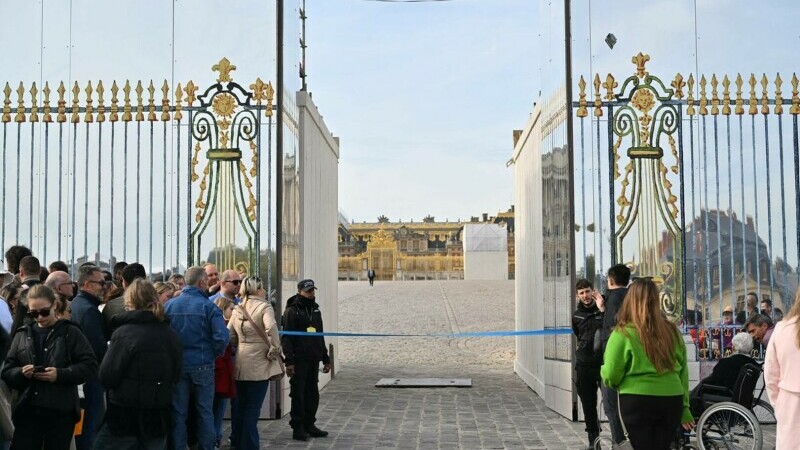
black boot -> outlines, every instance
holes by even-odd
[[[306,427],[308,434],[312,437],[316,438],[327,437],[329,433],[318,428],[314,425],[309,425],[311,426]]]
[[[295,440],[302,441],[308,441],[310,437],[309,433],[307,433],[304,429],[300,428],[298,428],[293,430],[293,434],[292,438]]]

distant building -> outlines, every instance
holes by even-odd
[[[514,273],[514,206],[492,218],[487,214],[477,217],[471,217],[469,221],[437,221],[431,215],[418,222],[413,220],[392,222],[385,216],[381,215],[376,222],[347,223],[342,213],[338,224],[339,280],[366,280],[367,269],[374,269],[378,280],[453,279],[464,279],[462,232],[466,223],[492,223],[504,225],[508,232],[508,270],[511,278]]]

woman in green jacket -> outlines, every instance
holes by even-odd
[[[632,445],[636,450],[668,450],[678,428],[681,424],[688,431],[695,425],[689,408],[688,391],[688,375],[685,345],[677,328],[661,313],[658,288],[650,279],[637,279],[630,286],[617,318],[619,323],[610,336],[604,355],[604,363],[601,369],[601,377],[605,385],[618,391],[620,416]]]

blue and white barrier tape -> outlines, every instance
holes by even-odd
[[[280,335],[293,336],[316,337],[377,337],[381,338],[388,337],[422,337],[447,338],[497,337],[530,336],[567,335],[572,333],[571,328],[553,328],[551,329],[508,331],[468,332],[460,333],[439,333],[417,334],[377,333],[360,333],[338,332],[315,332],[293,331],[280,331]]]

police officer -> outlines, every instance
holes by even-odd
[[[576,387],[584,411],[586,430],[588,436],[589,448],[594,448],[593,443],[599,435],[600,427],[597,410],[597,393],[600,386],[600,368],[602,364],[602,351],[594,352],[594,344],[595,334],[602,326],[603,314],[595,303],[592,284],[587,279],[579,279],[576,283],[576,292],[578,303],[572,319],[572,329],[577,338],[576,363]]]
[[[319,404],[318,377],[319,363],[323,364],[323,373],[327,373],[331,370],[330,360],[323,336],[297,336],[283,335],[282,340],[287,374],[290,378],[290,394],[291,400],[290,425],[293,430],[293,440],[307,441],[311,437],[319,438],[328,436],[328,432],[321,430],[315,426],[317,409]],[[323,322],[319,306],[315,300],[316,287],[312,279],[304,279],[297,284],[298,293],[288,300],[283,318],[283,330],[316,333],[323,333]]]

